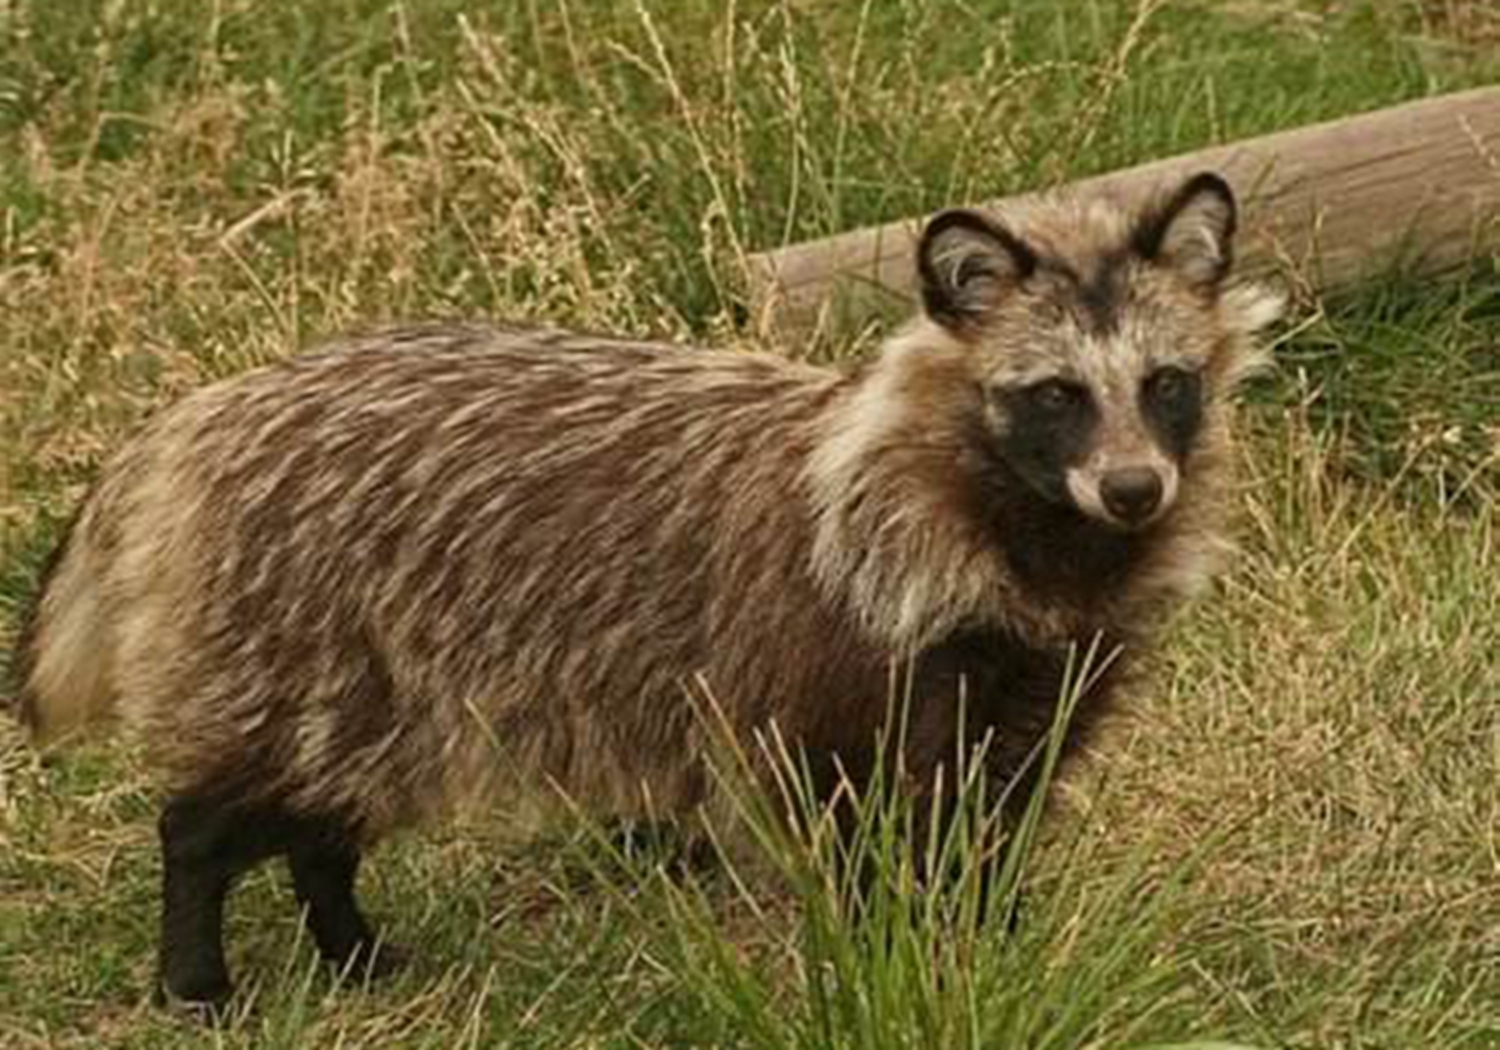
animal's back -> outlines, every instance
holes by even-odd
[[[654,803],[674,808],[700,791],[685,680],[701,672],[710,688],[740,692],[763,707],[807,684],[775,681],[787,659],[771,659],[765,646],[802,615],[820,647],[845,626],[822,605],[808,576],[806,501],[796,497],[817,414],[837,390],[837,376],[756,355],[691,350],[554,333],[465,327],[415,329],[368,338],[202,391],[162,415],[106,469],[50,586],[34,633],[36,708],[65,726],[112,704],[135,726],[179,789],[204,780],[350,813],[372,830],[402,822],[508,774],[545,779],[610,807],[637,805],[642,784]]]

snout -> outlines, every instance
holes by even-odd
[[[1114,465],[1106,469],[1075,468],[1067,474],[1067,488],[1076,506],[1085,514],[1113,528],[1126,531],[1140,530],[1163,518],[1176,498],[1177,476],[1172,464],[1160,461],[1143,463],[1138,460],[1129,464]]]
[[[1099,488],[1102,503],[1109,516],[1129,527],[1137,527],[1150,521],[1161,507],[1164,488],[1162,478],[1155,469],[1148,467],[1129,467],[1107,473],[1101,479]]]

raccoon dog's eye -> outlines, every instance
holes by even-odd
[[[1087,404],[1088,396],[1087,390],[1078,384],[1059,379],[1050,379],[1035,384],[1029,387],[1026,392],[1028,400],[1036,407],[1048,413],[1059,414],[1070,412]]]
[[[1196,396],[1199,388],[1199,378],[1197,374],[1176,366],[1165,366],[1154,371],[1146,380],[1145,391],[1151,400],[1164,404],[1173,404]]]

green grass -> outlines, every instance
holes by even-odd
[[[873,933],[843,924],[784,843],[768,851],[780,878],[677,883],[605,863],[576,827],[529,839],[501,814],[383,849],[365,877],[373,910],[421,956],[409,975],[372,990],[340,989],[313,963],[283,878],[261,873],[235,898],[231,960],[253,993],[244,1020],[215,1037],[149,1006],[157,874],[150,779],[125,749],[100,745],[41,762],[8,719],[0,719],[0,1045],[8,1046],[1142,1046],[1205,1039],[1294,1048],[1500,1048],[1500,356],[1500,288],[1492,260],[1446,282],[1391,279],[1306,309],[1250,405],[1239,563],[1217,592],[1184,613],[1120,721],[1065,784],[1027,866],[1024,920],[1013,938],[895,909]],[[898,0],[840,5],[778,0],[249,1],[0,4],[0,652],[49,545],[103,457],[148,413],[190,387],[288,353],[327,332],[404,316],[498,314],[646,334],[756,343],[744,317],[745,252],[1499,78],[1500,17],[1482,0],[1080,0]]]

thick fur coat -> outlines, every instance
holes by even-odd
[[[1169,601],[1205,581],[1220,557],[1232,388],[1256,361],[1250,336],[1277,312],[1264,293],[1227,284],[1235,219],[1233,196],[1216,176],[1200,176],[1136,214],[1099,202],[1055,202],[1000,219],[952,211],[932,221],[917,250],[925,309],[871,361],[846,373],[761,355],[493,325],[426,325],[361,336],[195,393],[157,417],[106,466],[51,573],[23,642],[23,717],[48,740],[110,714],[140,738],[168,784],[163,980],[173,995],[216,1002],[228,989],[211,921],[184,918],[193,893],[222,894],[237,871],[270,854],[287,853],[325,953],[346,961],[371,937],[347,897],[360,849],[381,835],[512,783],[552,786],[599,813],[689,813],[710,799],[691,684],[706,689],[739,733],[775,728],[818,765],[868,770],[897,676],[910,676],[912,721],[904,763],[919,794],[964,749],[988,733],[996,774],[1013,777],[1052,721],[1069,649],[1100,638],[1129,656]],[[286,831],[213,867],[249,816]],[[1107,702],[1107,681],[1083,701],[1074,730],[1081,739]],[[959,693],[971,708],[960,741]]]

